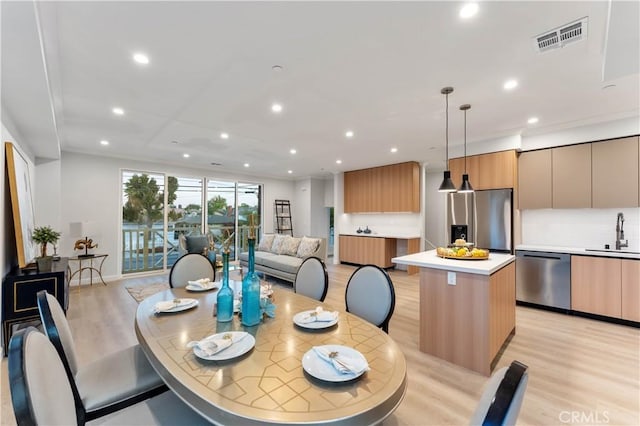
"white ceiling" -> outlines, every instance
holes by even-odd
[[[458,17],[460,2],[61,2],[2,2],[2,117],[38,158],[59,158],[59,150],[131,158],[210,169],[287,178],[329,175],[334,172],[412,160],[428,162],[430,167],[443,168],[445,139],[444,98],[439,89],[449,85],[456,89],[450,97],[450,141],[454,145],[463,143],[463,116],[458,105],[470,103],[467,135],[470,143],[640,115],[640,76],[638,72],[638,2],[613,2],[614,19],[609,23],[609,2],[481,2],[478,16],[465,22]],[[534,50],[532,37],[588,15],[588,39],[541,55]],[[137,50],[148,54],[151,62],[145,67],[130,60]],[[508,93],[501,88],[507,78],[518,78],[519,87]],[[273,101],[281,102],[285,110],[277,116],[269,110]],[[110,110],[116,105],[124,108],[125,116],[115,116]],[[356,132],[353,140],[343,137],[347,128]],[[537,125],[526,124],[530,116],[540,117]],[[229,140],[220,140],[220,132],[229,132]],[[109,147],[99,145],[101,138],[111,141]],[[271,69],[275,64],[284,67],[279,73]]]

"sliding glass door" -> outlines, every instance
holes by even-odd
[[[212,234],[216,252],[220,254],[224,241],[229,240],[232,260],[236,260],[236,252],[248,250],[247,240],[251,223],[255,227],[256,237],[260,235],[262,186],[254,183],[242,183],[201,178],[167,176],[163,174],[138,171],[122,171],[122,272],[127,273],[169,269],[187,248],[180,244],[180,236]]]
[[[123,199],[122,220],[122,273],[148,271],[164,269],[164,217],[165,195],[165,176],[161,174],[127,171],[122,171],[122,195]]]

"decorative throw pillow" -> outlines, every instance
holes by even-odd
[[[208,239],[206,235],[201,235],[197,236],[186,236],[186,248],[188,253],[198,253],[202,254],[206,251],[204,250],[209,248],[209,243]]]
[[[277,254],[281,254],[285,253],[283,248],[285,243],[286,238],[291,238],[290,236],[286,235],[275,235],[275,237],[273,243],[271,247],[271,252]]]
[[[320,239],[314,238],[303,237],[298,247],[296,256],[300,258],[304,258],[312,255],[318,248],[320,244]]]
[[[301,241],[301,238],[294,238],[293,237],[285,239],[285,242],[282,255],[283,254],[291,256],[296,256],[299,245]]]
[[[263,234],[262,238],[260,240],[259,244],[257,248],[258,251],[264,251],[268,252],[272,250],[271,249],[275,236],[274,234]]]

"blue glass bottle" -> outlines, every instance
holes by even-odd
[[[255,238],[250,237],[248,240],[249,246],[248,267],[248,271],[242,283],[242,325],[247,326],[253,326],[259,324],[261,320],[260,295],[260,280],[254,270],[255,264]]]
[[[228,322],[232,320],[233,316],[233,310],[234,296],[229,284],[229,251],[225,250],[222,255],[223,259],[223,271],[222,288],[218,291],[217,298],[217,322]]]

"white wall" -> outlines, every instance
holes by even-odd
[[[327,207],[334,207],[334,189],[333,178],[329,179],[324,180],[324,206]]]
[[[61,189],[63,200],[60,217],[62,236],[59,252],[63,255],[73,254],[73,245],[75,238],[69,237],[69,223],[87,221],[100,229],[99,252],[109,254],[103,268],[103,276],[107,279],[114,279],[121,276],[120,242],[121,238],[119,231],[122,199],[120,186],[121,168],[151,172],[164,172],[178,176],[197,176],[264,184],[264,216],[265,232],[273,232],[273,205],[275,199],[292,199],[293,183],[276,179],[258,178],[249,176],[214,173],[209,170],[200,170],[132,160],[92,156],[75,153],[63,152],[61,164]],[[49,219],[44,212],[44,220]]]
[[[617,213],[622,212],[625,218],[624,227],[625,238],[629,240],[629,247],[624,250],[640,251],[640,208],[617,208],[615,209],[551,209],[525,210],[521,211],[522,225],[522,244],[529,245],[539,245],[584,248],[604,248],[604,244],[609,244],[612,250],[615,246]]]
[[[437,191],[443,179],[443,174],[441,170],[436,172],[427,172],[425,180],[425,218],[424,237],[426,241],[425,249],[429,250],[433,248],[430,243],[436,246],[446,246],[448,243],[448,232],[446,228],[446,195]]]
[[[61,182],[61,164],[60,160],[56,160],[36,165],[35,170],[35,185],[34,196],[35,222],[36,226],[50,226],[56,230],[61,230],[63,226],[61,219],[61,213],[63,196]],[[52,254],[53,247],[48,247],[49,254]]]
[[[328,238],[329,219],[325,207],[325,179],[306,178],[295,182],[295,195],[292,202],[292,217],[294,236],[298,237],[309,236]]]

